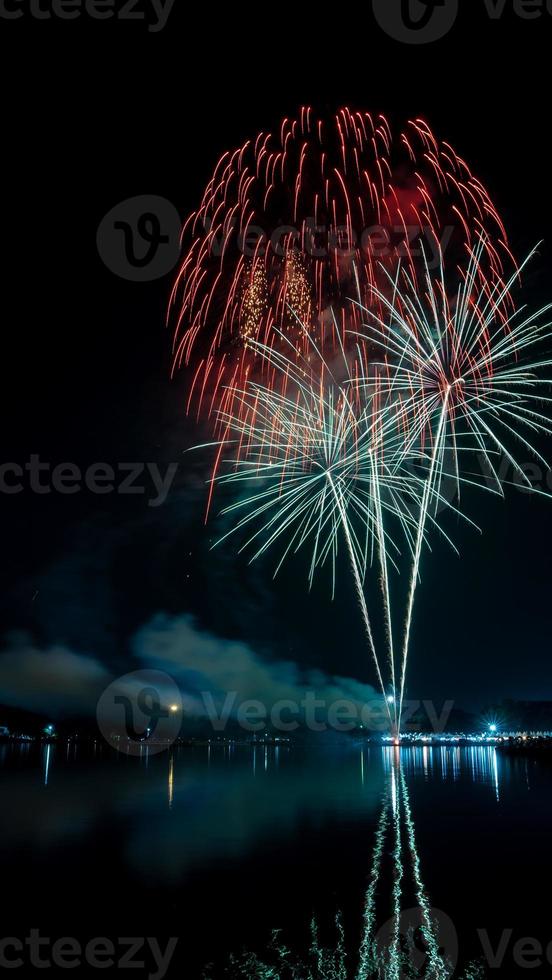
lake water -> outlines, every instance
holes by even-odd
[[[539,961],[538,949],[552,943],[552,917],[539,892],[548,889],[551,873],[552,764],[504,756],[492,748],[386,748],[345,742],[341,744],[304,748],[218,746],[174,749],[171,753],[130,758],[99,745],[94,753],[63,743],[50,746],[0,744],[2,936],[26,937],[33,928],[52,940],[75,936],[83,945],[95,937],[156,937],[163,948],[169,937],[179,937],[168,975],[199,979],[204,964],[215,963],[208,976],[221,977],[230,953],[256,949],[264,959],[273,928],[282,929],[281,941],[302,955],[309,947],[311,919],[319,922],[321,944],[336,947],[336,914],[341,914],[349,975],[356,976],[368,918],[373,915],[378,948],[390,950],[399,932],[404,937],[421,923],[422,933],[412,935],[421,975],[430,976],[431,942],[423,931],[424,908],[431,909],[439,955],[454,961],[458,944],[459,972],[493,952],[502,962],[482,975],[525,976],[523,939],[535,940],[528,963]],[[545,952],[532,975],[551,975]],[[141,975],[155,974],[155,965],[145,957]],[[396,928],[396,909],[408,910]],[[98,976],[98,968],[74,971]]]

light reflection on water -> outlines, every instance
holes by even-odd
[[[72,897],[76,886],[85,895],[87,882],[103,881],[98,936],[109,930],[109,914],[119,928],[121,905],[148,917],[152,906],[176,911],[172,929],[179,930],[183,908],[188,920],[197,907],[197,921],[188,938],[190,955],[204,965],[212,950],[218,955],[266,939],[272,926],[306,928],[314,912],[334,916],[337,909],[344,908],[344,929],[353,955],[369,954],[373,927],[369,883],[373,878],[378,896],[377,928],[399,903],[419,910],[427,941],[433,943],[426,906],[431,902],[451,916],[458,929],[488,926],[489,914],[485,894],[492,894],[498,930],[528,911],[532,929],[539,908],[529,901],[532,869],[538,862],[543,874],[552,874],[552,861],[544,842],[550,826],[550,773],[535,761],[508,756],[489,746],[385,746],[342,740],[339,744],[318,742],[309,748],[217,743],[152,755],[146,744],[138,757],[113,752],[99,741],[95,747],[76,743],[0,743],[0,788],[8,805],[0,808],[0,855],[5,890],[12,894],[22,888],[21,902],[31,924],[41,921],[40,894],[46,889],[66,918],[75,913]],[[212,894],[232,893],[214,932],[211,926]],[[383,879],[372,859],[377,856],[378,827],[381,832]],[[523,848],[510,848],[505,866],[504,841],[523,840]],[[32,882],[37,899],[35,908],[24,881]],[[396,932],[390,932],[389,949],[397,950]],[[435,975],[443,970],[434,953]],[[117,889],[110,887],[115,865]],[[250,899],[262,891],[263,903]],[[515,879],[516,894],[508,886]]]
[[[456,781],[468,777],[474,782],[492,785],[499,800],[504,761],[494,746],[427,746],[403,746],[400,750],[402,768],[406,776],[422,776],[428,780]],[[174,784],[174,757],[183,759],[186,752],[194,755],[194,766],[202,755],[208,767],[215,760],[218,769],[223,765],[237,764],[241,770],[248,760],[253,776],[261,772],[266,773],[279,768],[282,757],[294,752],[294,748],[265,745],[251,746],[232,743],[218,745],[214,743],[203,748],[187,749],[174,749],[166,753],[169,783]],[[58,758],[63,754],[65,763],[78,763],[84,758],[89,758],[90,752],[73,740],[62,744],[48,743],[40,746],[42,761],[42,780],[44,787],[48,786],[51,769],[56,766]],[[396,749],[391,746],[380,746],[366,743],[358,748],[360,784],[364,786],[370,758],[381,755],[384,771],[390,773]],[[5,742],[0,745],[0,770],[15,767],[38,750],[35,742]],[[147,745],[143,745],[138,756],[139,763],[147,769],[153,757]],[[93,758],[104,761],[109,753],[105,747],[94,742]],[[524,763],[528,778],[528,766]],[[172,804],[172,790],[169,795]]]
[[[499,800],[502,761],[499,750],[492,746],[471,746],[465,747],[449,746],[413,746],[401,748],[401,765],[405,775],[423,774],[426,779],[434,778],[456,782],[460,779],[461,773],[468,774],[475,783],[479,782],[493,786],[498,800]],[[389,772],[392,766],[395,750],[392,746],[385,746],[382,750],[385,770]]]
[[[0,784],[9,791],[11,782],[18,791],[12,793],[12,813],[18,816],[2,826],[3,842],[31,835],[34,821],[40,819],[40,834],[61,839],[70,825],[72,835],[88,832],[100,815],[110,820],[131,819],[127,842],[127,861],[144,865],[140,852],[147,845],[154,874],[178,876],[184,869],[221,855],[246,853],[253,841],[275,837],[282,840],[292,831],[300,814],[311,814],[313,819],[375,819],[383,787],[395,764],[397,749],[372,744],[331,746],[323,751],[289,747],[216,744],[195,748],[177,747],[161,755],[152,755],[146,745],[138,758],[113,753],[99,742],[93,749],[61,742],[56,744],[9,743],[0,745]],[[429,785],[470,783],[490,789],[499,804],[504,779],[510,779],[512,763],[492,747],[423,747],[400,748],[401,770],[407,780],[422,781]],[[147,821],[156,819],[164,834],[152,834]],[[186,829],[169,818],[186,811]],[[529,788],[529,771],[525,762],[524,781]]]

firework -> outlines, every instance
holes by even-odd
[[[187,365],[191,379],[188,405],[207,415],[228,407],[232,394],[256,370],[267,368],[252,341],[281,348],[281,336],[288,337],[300,356],[310,355],[308,337],[314,338],[325,356],[331,357],[347,337],[347,330],[361,325],[357,310],[350,303],[356,270],[361,302],[366,306],[375,302],[374,288],[384,289],[380,266],[393,270],[398,260],[406,264],[416,282],[423,240],[437,263],[444,248],[462,260],[478,235],[485,234],[485,253],[481,260],[481,271],[491,283],[502,283],[504,261],[511,260],[505,232],[490,196],[462,158],[446,143],[438,141],[426,123],[418,118],[397,129],[384,117],[342,108],[334,117],[321,118],[305,106],[296,119],[284,119],[277,133],[264,132],[222,156],[206,188],[199,208],[187,219],[183,235],[183,260],[171,299],[170,316],[175,319],[174,368]],[[357,371],[366,373],[366,352],[359,348]]]
[[[396,404],[381,400],[379,379],[371,378],[369,384],[352,377],[343,350],[340,377],[316,349],[316,357],[300,362],[254,341],[256,352],[279,377],[279,383],[268,386],[251,380],[245,388],[233,391],[233,410],[218,413],[225,432],[218,445],[217,466],[211,484],[233,485],[243,493],[222,512],[235,518],[233,526],[216,544],[238,532],[251,531],[240,550],[253,549],[252,562],[280,543],[281,551],[275,574],[290,555],[306,547],[310,552],[309,584],[320,566],[330,562],[334,589],[339,540],[344,539],[369,647],[384,697],[387,691],[380,657],[377,653],[364,587],[368,567],[375,561],[378,565],[393,693],[396,689],[389,582],[389,565],[397,568],[401,550],[387,525],[397,523],[414,557],[418,513],[426,493],[439,494],[436,487],[429,488],[415,467],[427,465],[426,454],[416,446],[406,449],[403,431],[397,427]],[[393,718],[386,698],[389,721],[396,730],[396,697]]]
[[[440,492],[448,455],[452,455],[452,468],[459,495],[461,484],[471,484],[503,496],[505,480],[497,474],[496,457],[506,458],[529,491],[533,489],[517,458],[512,443],[518,443],[535,458],[545,463],[534,440],[539,436],[552,434],[551,422],[541,409],[551,401],[545,394],[551,382],[543,373],[552,363],[538,352],[551,324],[543,319],[550,305],[529,316],[523,306],[503,318],[503,296],[509,294],[519,273],[503,284],[487,282],[481,274],[481,263],[486,243],[482,240],[471,252],[469,264],[452,290],[447,280],[447,269],[442,261],[437,276],[432,276],[426,264],[422,290],[406,268],[399,268],[393,280],[386,271],[391,288],[389,295],[373,287],[384,313],[382,317],[372,306],[362,308],[371,342],[378,346],[386,366],[380,377],[387,378],[388,391],[410,417],[405,436],[406,451],[416,443],[426,446],[429,463],[419,510],[401,655],[399,723],[403,699],[413,612],[426,524],[434,501],[442,499]],[[479,453],[484,471],[480,477],[464,467],[465,453]]]
[[[511,293],[520,273],[510,253],[504,227],[487,191],[449,144],[439,142],[421,119],[395,130],[384,117],[344,109],[324,120],[305,107],[297,119],[283,121],[278,134],[264,133],[220,159],[200,204],[184,228],[184,257],[171,300],[177,316],[173,367],[192,366],[188,407],[215,419],[216,452],[207,507],[218,483],[235,484],[242,496],[224,511],[237,519],[231,533],[252,530],[244,546],[253,548],[253,560],[280,543],[279,567],[295,550],[310,547],[309,583],[318,567],[330,563],[334,585],[339,541],[345,544],[380,686],[387,691],[367,608],[365,581],[369,567],[378,566],[395,731],[399,732],[413,615],[422,553],[440,508],[458,509],[442,495],[443,476],[453,476],[458,498],[462,484],[474,484],[503,495],[495,458],[505,456],[521,478],[528,482],[509,443],[516,440],[539,459],[535,438],[551,431],[541,407],[546,362],[534,352],[543,331],[543,310],[531,318],[516,308]],[[409,573],[404,631],[396,658],[389,578],[391,569],[404,570],[406,553]],[[465,461],[480,453],[487,472],[481,480]]]

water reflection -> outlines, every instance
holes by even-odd
[[[52,747],[49,742],[44,749],[44,786],[47,787],[48,785],[50,763]]]
[[[61,916],[76,914],[72,897],[77,883],[84,896],[98,882],[112,882],[115,863],[119,891],[105,887],[100,913],[120,929],[121,908],[128,908],[137,919],[160,907],[178,933],[183,908],[190,922],[186,948],[199,968],[212,956],[221,965],[230,949],[253,948],[265,942],[274,924],[296,949],[280,968],[278,941],[255,963],[236,976],[288,978],[294,955],[300,980],[323,975],[312,959],[325,966],[327,980],[364,980],[373,975],[399,980],[406,958],[420,956],[425,977],[441,979],[455,953],[455,932],[448,919],[432,907],[432,899],[449,911],[462,937],[462,952],[466,959],[479,953],[474,928],[488,925],[489,907],[498,925],[514,916],[538,919],[539,905],[532,897],[532,867],[552,874],[552,860],[543,844],[549,831],[552,770],[543,763],[483,746],[411,746],[398,748],[342,740],[336,745],[319,741],[313,748],[219,743],[191,747],[174,746],[168,754],[152,755],[145,746],[141,758],[113,752],[100,741],[95,747],[81,743],[0,743],[0,785],[6,805],[0,809],[0,854],[5,889],[20,897],[12,906],[38,921],[41,893],[46,887]],[[212,929],[213,894],[223,894],[216,930]],[[523,848],[511,849],[504,869],[504,839],[523,840]],[[474,889],[466,864],[467,853],[481,887]],[[320,923],[309,938],[308,922],[314,910]],[[35,909],[33,894],[22,882],[37,881]],[[264,901],[251,903],[261,881]],[[508,887],[511,879],[519,883],[515,893]],[[334,914],[343,907],[343,921]]]
[[[422,978],[426,980],[449,980],[458,964],[458,936],[452,920],[445,914],[432,908],[424,882],[404,764],[406,754],[398,748],[385,749],[385,786],[376,832],[363,907],[361,940],[356,953],[351,956],[340,913],[335,918],[335,945],[325,946],[320,942],[320,931],[315,918],[311,924],[310,944],[306,951],[295,950],[286,943],[278,930],[274,931],[267,951],[261,955],[251,952],[231,958],[223,975],[248,980],[253,976],[260,980],[291,980],[299,977],[303,980],[396,980]],[[461,980],[473,980],[484,975],[480,965],[471,964],[465,967]],[[424,773],[429,772],[429,755],[422,751],[420,762]],[[361,750],[361,780],[364,784],[364,750]],[[493,769],[493,761],[489,758],[488,765]]]
[[[472,782],[492,787],[497,801],[500,801],[501,784],[504,778],[509,778],[512,767],[522,763],[524,770],[524,780],[530,789],[528,760],[504,760],[496,749],[490,746],[455,747],[447,746],[402,746],[400,750],[401,767],[406,777],[422,777],[427,781],[457,782],[468,777]],[[213,761],[219,774],[221,764],[236,766],[242,772],[244,763],[248,760],[253,778],[281,768],[293,749],[277,746],[209,745],[201,749],[187,750],[187,755],[193,763],[192,770],[196,770],[199,756],[204,761],[208,769]],[[53,766],[79,764],[90,757],[90,747],[86,748],[74,740],[69,740],[64,747],[57,746],[59,757],[55,762],[56,746],[50,743],[38,746],[42,761],[42,785],[47,788]],[[363,746],[359,749],[359,767],[360,785],[364,786],[373,767],[374,758],[382,758],[385,774],[391,774],[397,749],[391,746]],[[16,743],[0,743],[0,770],[14,768],[35,756],[37,749],[36,743],[26,742]],[[169,801],[172,807],[174,796],[175,761],[184,762],[186,750],[173,749],[168,758],[170,786]],[[120,760],[119,754],[113,756],[107,748],[95,743],[92,749],[93,759],[99,762]],[[137,760],[146,770],[153,758],[148,747],[143,745]]]
[[[443,916],[437,919],[431,907],[423,881],[412,813],[401,751],[395,748],[386,754],[387,786],[376,834],[368,887],[365,900],[357,980],[367,980],[372,977],[384,977],[390,980],[404,976],[423,976],[431,980],[443,980],[451,975],[457,961],[457,943],[452,929],[446,937],[442,935]],[[376,933],[377,915],[377,899],[381,902],[385,895],[385,876],[384,859],[386,855],[390,861],[391,899],[392,916]],[[412,908],[405,908],[409,903],[409,888],[416,905]],[[422,763],[425,773],[428,763],[427,755],[422,753]],[[421,933],[422,944],[417,945],[417,929]]]
[[[169,757],[168,784],[168,801],[169,809],[172,809],[173,802],[174,796],[174,757],[172,752]]]
[[[457,782],[462,775],[469,775],[474,783],[481,783],[493,787],[497,800],[500,801],[500,784],[502,760],[496,748],[491,746],[449,747],[414,746],[412,747],[401,747],[400,752],[402,770],[408,776],[423,774],[425,779],[438,779]],[[382,749],[385,770],[390,772],[394,763],[396,748],[387,746]]]

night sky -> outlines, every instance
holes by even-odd
[[[33,453],[52,465],[143,462],[179,468],[165,504],[151,508],[151,480],[143,478],[144,495],[32,493],[0,494],[1,572],[0,624],[3,658],[60,648],[94,660],[116,675],[138,667],[144,627],[160,617],[192,616],[197,630],[247,645],[262,658],[295,661],[299,666],[373,682],[350,580],[344,574],[334,603],[324,575],[307,594],[305,560],[294,561],[274,587],[270,561],[250,568],[230,547],[208,552],[218,524],[203,525],[205,465],[184,452],[204,435],[184,418],[185,376],[169,380],[171,336],[164,324],[173,273],[150,283],[133,283],[113,275],[97,254],[96,231],[104,215],[122,200],[144,194],[162,195],[184,216],[195,207],[220,153],[271,127],[305,103],[327,111],[345,104],[401,119],[424,116],[438,135],[453,144],[489,189],[504,218],[517,256],[544,239],[541,255],[525,278],[525,298],[534,308],[552,298],[550,225],[552,214],[548,119],[550,14],[532,22],[509,15],[492,22],[480,2],[464,0],[458,22],[447,38],[432,45],[411,46],[389,40],[371,17],[370,5],[314,15],[300,27],[297,5],[203,10],[196,25],[179,0],[164,30],[151,34],[144,23],[81,20],[42,22],[28,16],[0,25],[5,177],[2,212],[3,274],[3,461],[24,465]],[[408,691],[412,697],[454,700],[469,710],[503,698],[552,699],[550,664],[552,504],[513,490],[505,503],[470,499],[470,512],[484,527],[484,536],[459,528],[460,561],[440,543],[425,567],[416,613]]]

